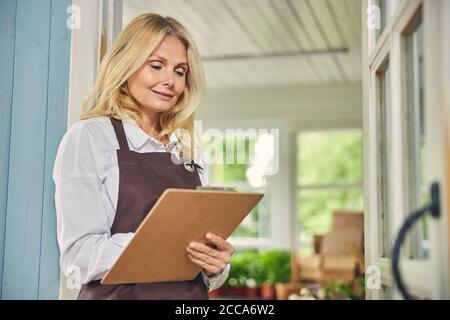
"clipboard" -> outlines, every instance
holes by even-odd
[[[228,191],[220,191],[170,188],[165,190],[136,231],[134,236],[117,260],[102,280],[101,284],[115,284],[148,283],[193,280],[202,269],[187,258],[185,249],[191,241],[204,242],[206,233],[211,232],[227,239],[262,198],[265,194]]]

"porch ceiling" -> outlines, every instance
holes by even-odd
[[[169,0],[125,0],[123,4],[123,26],[138,15],[147,12],[154,12],[175,18],[187,26],[192,33],[204,62],[208,88],[279,86],[298,84],[302,85],[341,84],[359,83],[361,79],[361,2],[357,0]]]

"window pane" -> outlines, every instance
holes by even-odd
[[[375,5],[377,5],[379,9],[380,28],[376,30],[376,40],[378,40],[386,27],[387,23],[389,20],[389,5],[388,0],[379,0],[375,1]]]
[[[362,135],[360,130],[353,131],[347,131],[311,132],[299,134],[298,143],[298,162],[297,167],[299,172],[298,177],[298,185],[324,184],[344,182],[358,182],[362,181]]]
[[[247,237],[262,238],[266,238],[270,237],[270,195],[267,191],[263,191],[265,195],[260,202],[243,221],[239,227],[233,232],[232,237]]]
[[[256,186],[250,183],[248,172],[257,159],[258,152],[256,152],[256,143],[260,140],[261,136],[254,139],[250,138],[231,137],[229,140],[223,139],[212,139],[206,135],[203,139],[203,151],[207,150],[211,153],[206,158],[212,158],[211,169],[211,185],[218,186],[234,187],[243,192],[259,192],[264,193],[264,197],[242,222],[231,236],[236,237],[265,238],[270,237],[270,209],[271,199],[269,191],[270,177],[265,177],[263,181],[256,179],[266,185],[260,186]]]
[[[234,138],[229,140],[224,139],[220,139],[209,142],[208,139],[204,139],[204,147],[208,146],[209,150],[213,150],[217,152],[212,152],[211,156],[214,160],[211,165],[211,175],[213,178],[215,184],[219,184],[221,185],[232,182],[243,182],[247,181],[246,175],[246,171],[254,159],[250,159],[251,154],[250,150],[255,147],[255,140]],[[227,160],[227,153],[231,155]]]
[[[361,190],[349,189],[300,189],[298,195],[299,221],[300,235],[301,253],[306,255],[313,252],[313,238],[315,234],[324,234],[330,230],[332,223],[332,216],[334,211],[362,211],[364,206],[363,201],[363,193]]]
[[[409,212],[413,211],[429,202],[428,188],[426,183],[425,160],[426,147],[425,142],[425,135],[426,129],[424,125],[425,121],[423,87],[423,28],[420,18],[413,31],[405,36],[404,47],[405,53],[405,74],[407,86],[407,97],[405,107],[405,111],[407,120],[407,131],[405,135],[407,160],[405,158],[406,170],[405,190],[406,204]],[[428,237],[428,223],[427,218],[424,218],[419,225],[416,226],[411,234],[411,253],[410,258],[420,259],[424,259],[428,257],[428,251],[427,247]]]

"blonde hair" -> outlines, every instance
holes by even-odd
[[[182,24],[170,17],[163,17],[157,14],[148,13],[139,16],[132,20],[125,28],[102,60],[98,76],[94,86],[83,102],[83,109],[86,113],[82,115],[81,120],[101,116],[106,116],[118,119],[132,118],[141,126],[141,108],[135,99],[131,96],[126,85],[126,80],[138,69],[143,65],[153,51],[158,47],[165,37],[173,36],[179,39],[186,47],[189,68],[186,77],[186,87],[176,103],[171,109],[160,114],[159,123],[161,130],[158,139],[169,133],[175,132],[180,142],[183,153],[193,158],[194,146],[194,120],[195,112],[199,104],[204,87],[204,75],[199,53],[191,36]]]

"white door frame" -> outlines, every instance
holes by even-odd
[[[363,27],[363,115],[364,148],[365,236],[366,268],[370,266],[378,266],[381,273],[381,284],[389,288],[394,288],[394,283],[391,271],[391,260],[381,256],[381,228],[379,184],[380,176],[378,165],[381,161],[377,142],[380,134],[377,121],[377,77],[376,72],[386,58],[389,58],[391,97],[389,115],[392,125],[388,127],[391,146],[387,158],[390,195],[390,211],[391,236],[396,236],[397,232],[408,214],[404,201],[404,190],[402,175],[404,164],[402,133],[404,122],[402,111],[405,85],[402,81],[402,34],[416,11],[422,6],[422,12],[425,44],[424,49],[425,63],[424,72],[425,112],[426,116],[427,174],[430,181],[438,181],[441,187],[442,201],[441,218],[437,221],[430,220],[431,247],[430,260],[402,259],[401,270],[405,283],[412,294],[433,298],[449,298],[448,258],[449,254],[448,231],[448,191],[449,179],[446,164],[449,160],[448,142],[445,138],[449,129],[446,123],[445,110],[443,106],[448,105],[448,96],[442,84],[444,76],[442,66],[449,65],[448,56],[444,57],[444,46],[448,46],[448,40],[443,40],[450,35],[443,27],[443,22],[449,19],[448,9],[444,11],[444,6],[449,6],[449,1],[441,0],[430,1],[416,0],[388,0],[389,19],[381,36],[376,40],[376,30],[370,30],[364,22]],[[383,290],[366,288],[366,299],[383,299]],[[367,10],[369,6],[378,4],[376,0],[365,0],[362,9],[363,21],[368,21]],[[398,297],[394,290],[394,298]]]
[[[69,88],[68,127],[78,120],[82,112],[81,107],[83,100],[87,95],[94,83],[97,75],[100,59],[100,49],[103,37],[107,48],[110,48],[112,44],[122,29],[122,0],[100,0],[96,1],[88,0],[72,0],[73,13],[79,12],[79,30],[76,26],[72,28],[71,43],[70,75]]]
[[[122,29],[122,0],[100,0],[96,1],[88,0],[73,0],[71,10],[67,12],[72,14],[71,46],[70,57],[69,94],[67,128],[80,119],[80,115],[86,110],[82,110],[82,102],[94,85],[99,67],[102,38],[108,50]],[[76,299],[78,291],[74,282],[76,275],[72,273],[68,279],[61,272],[60,279],[60,299]]]

